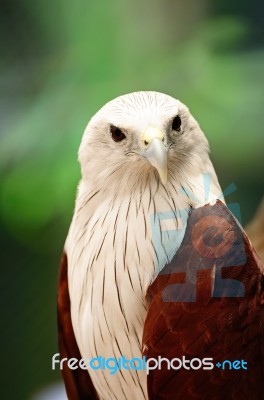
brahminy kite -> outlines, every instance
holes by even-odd
[[[210,159],[208,142],[199,125],[183,103],[167,95],[155,92],[136,92],[113,99],[99,110],[87,125],[79,150],[82,177],[78,189],[74,213],[62,257],[59,282],[58,311],[59,345],[62,371],[69,400],[176,400],[180,399],[221,400],[264,399],[264,310],[263,267],[247,236],[236,218],[226,206],[213,165]]]

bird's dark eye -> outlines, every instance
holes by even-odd
[[[172,124],[172,130],[180,131],[181,127],[181,119],[178,115],[173,119]]]
[[[110,130],[112,138],[115,142],[119,142],[126,138],[125,134],[123,133],[121,129],[115,126],[111,125],[110,128]]]

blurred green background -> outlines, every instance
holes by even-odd
[[[59,374],[51,370],[51,357],[57,350],[56,325],[56,291],[59,260],[73,211],[76,186],[80,176],[77,160],[77,151],[84,128],[91,116],[107,101],[121,94],[138,90],[156,90],[170,94],[186,103],[199,121],[211,144],[212,156],[223,189],[233,181],[238,189],[226,200],[240,202],[243,224],[250,220],[263,194],[264,100],[264,3],[257,0],[228,1],[190,0],[102,1],[34,0],[2,0],[1,5],[0,28],[1,57],[0,62],[0,218],[2,287],[1,336],[4,347],[1,353],[2,374],[1,399],[31,399],[40,389],[60,379]]]

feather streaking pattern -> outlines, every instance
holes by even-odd
[[[173,221],[175,231],[179,225],[178,216],[181,211],[197,207],[197,202],[190,197],[185,189],[192,192],[202,205],[206,200],[202,177],[206,173],[210,173],[212,180],[209,202],[214,202],[221,190],[208,154],[208,143],[199,126],[187,109],[181,102],[163,94],[152,92],[138,92],[115,99],[102,108],[92,119],[86,129],[79,151],[79,158],[83,175],[78,190],[75,210],[65,247],[68,258],[68,275],[72,322],[75,336],[82,357],[90,359],[99,355],[106,358],[111,357],[142,358],[141,344],[147,305],[145,297],[147,289],[157,273],[177,250],[179,245],[172,242],[161,243],[166,257],[161,258],[155,249],[151,224],[151,216],[157,217],[159,213],[170,212],[174,215]],[[146,375],[145,371],[132,370],[110,375],[109,371],[97,370],[88,370],[100,399],[111,400],[135,399],[140,400],[147,399]],[[171,141],[168,153],[168,181],[165,186],[160,181],[156,170],[138,155],[139,138],[149,125],[167,132],[166,140]],[[127,135],[126,144],[113,142],[109,134],[109,124],[119,126]],[[181,114],[184,133],[174,138],[169,130],[172,118],[179,113]],[[157,269],[157,258],[160,264]]]

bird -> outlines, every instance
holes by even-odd
[[[61,259],[58,294],[58,333],[60,356],[64,362],[62,372],[69,400],[120,400],[235,399],[262,399],[264,391],[264,369],[261,359],[264,355],[263,335],[264,313],[263,266],[249,239],[237,220],[227,208],[211,159],[208,141],[198,123],[185,104],[171,96],[153,91],[139,91],[120,96],[104,105],[90,120],[84,132],[78,154],[81,170],[81,178],[77,192],[74,212]],[[140,368],[121,368],[113,374],[105,366],[84,369],[68,367],[67,360],[107,360],[112,363],[121,359],[143,361]],[[164,360],[160,369],[145,363],[151,361],[155,364],[160,357],[174,362],[168,366]]]

